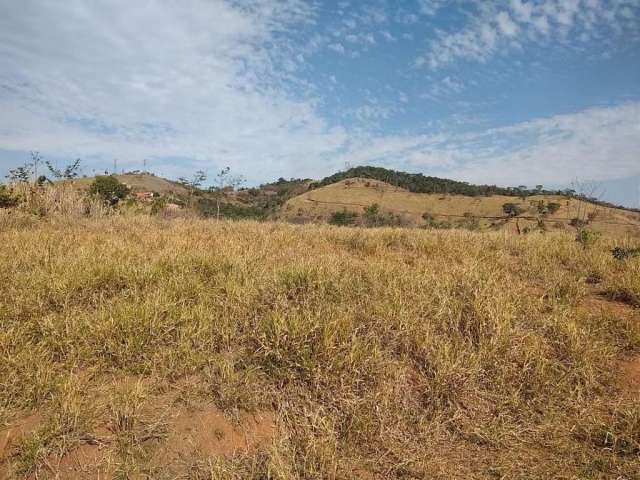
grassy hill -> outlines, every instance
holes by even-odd
[[[517,225],[523,230],[527,228],[538,228],[538,220],[542,221],[547,229],[567,229],[572,219],[584,212],[597,212],[590,225],[594,230],[617,236],[640,236],[640,213],[613,207],[598,205],[576,198],[561,195],[539,194],[521,196],[505,195],[476,196],[436,193],[415,193],[394,185],[368,178],[350,178],[308,191],[287,201],[280,212],[280,218],[295,222],[328,221],[335,212],[346,211],[363,214],[366,207],[377,203],[382,211],[398,216],[401,224],[412,226],[425,226],[425,215],[432,218],[434,225],[463,226],[477,218],[477,228],[481,230],[495,229],[515,231]],[[523,211],[517,218],[507,219],[502,207],[506,203],[514,203]],[[553,213],[540,214],[539,202],[543,202],[543,206],[553,203],[559,204],[558,210]]]
[[[173,194],[180,195],[184,195],[188,193],[186,188],[178,182],[165,179],[149,173],[128,173],[120,175],[114,175],[120,182],[126,185],[134,192],[155,192],[164,195],[169,195]],[[87,177],[74,180],[74,183],[83,187],[88,187],[94,181],[94,177]]]
[[[0,478],[290,479],[450,479],[547,478],[578,479],[636,478],[640,456],[640,257],[619,261],[610,254],[614,243],[604,237],[585,250],[567,233],[521,236],[463,231],[339,228],[333,226],[159,218],[112,213],[98,217],[35,217],[0,211]]]

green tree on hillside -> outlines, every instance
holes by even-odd
[[[108,176],[97,176],[89,189],[89,194],[100,198],[111,205],[115,205],[129,193],[128,187],[120,182],[115,176],[110,175]]]

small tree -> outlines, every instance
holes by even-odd
[[[64,167],[64,169],[58,169],[52,165],[48,160],[45,163],[51,174],[55,179],[62,180],[71,180],[78,177],[81,161],[80,159],[76,159],[74,162]]]
[[[129,193],[128,187],[117,180],[115,176],[110,175],[108,176],[97,176],[89,189],[89,193],[100,198],[111,205],[115,205]]]
[[[525,185],[521,185],[517,188],[519,195],[519,197],[524,201],[526,200],[528,193],[527,186]]]
[[[246,181],[242,176],[235,176],[231,175],[230,167],[226,166],[216,176],[214,183],[214,187],[210,190],[215,194],[216,206],[216,220],[219,220],[220,216],[220,207],[222,199],[224,196],[224,191],[229,188],[234,189]]]
[[[380,207],[378,203],[374,203],[365,208],[364,215],[364,221],[367,226],[377,226],[379,222]]]
[[[37,173],[39,165],[43,162],[39,152],[35,151],[30,152],[31,161],[26,163],[22,166],[10,170],[6,178],[8,178],[10,182],[17,183],[29,183],[32,179],[36,184],[39,178]]]
[[[194,192],[198,191],[202,186],[208,177],[205,171],[201,170],[197,170],[190,179],[184,177],[180,177],[177,182],[181,183],[187,190],[189,195],[189,204],[192,204],[192,199]]]
[[[32,177],[33,171],[31,167],[27,163],[23,166],[19,166],[14,169],[10,169],[6,177],[10,182],[15,183],[28,183]]]

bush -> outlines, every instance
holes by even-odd
[[[546,209],[549,214],[553,214],[557,212],[560,208],[562,206],[558,203],[556,202],[552,202],[547,204]]]
[[[129,191],[128,187],[120,182],[112,175],[110,176],[97,176],[91,185],[89,191],[91,195],[98,197],[112,205],[116,205],[121,199],[125,198]]]
[[[577,233],[576,237],[576,241],[580,243],[584,248],[586,248],[596,242],[599,237],[600,237],[600,233],[584,228],[580,228]]]
[[[506,214],[510,217],[514,217],[520,215],[523,211],[519,205],[514,203],[509,202],[502,205],[503,210],[505,214]]]
[[[587,225],[587,222],[577,217],[573,217],[569,222],[569,224],[573,227],[582,229],[580,228],[582,228]]]
[[[150,211],[151,215],[158,215],[164,212],[165,209],[167,204],[167,200],[166,198],[158,197],[159,198],[154,198],[151,205],[151,209]]]
[[[17,200],[4,185],[0,185],[0,208],[10,208],[16,206],[18,202]]]
[[[354,225],[358,218],[358,214],[354,212],[350,212],[346,210],[333,212],[328,222],[333,225],[344,226]]]

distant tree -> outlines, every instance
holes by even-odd
[[[207,174],[202,170],[197,170],[191,178],[181,177],[177,181],[190,190],[194,190],[200,188],[207,179]]]
[[[525,185],[521,185],[517,187],[519,197],[524,201],[525,200],[526,200],[528,193],[527,186]]]
[[[518,204],[508,202],[502,205],[503,212],[510,217],[515,217],[519,215],[523,212],[521,208]]]
[[[221,203],[226,189],[230,188],[235,189],[245,181],[242,176],[232,176],[230,167],[225,167],[216,175],[213,188],[209,190],[215,194],[216,206],[216,220],[220,219]],[[286,182],[285,178],[281,178],[278,182]]]
[[[554,214],[559,210],[561,206],[559,203],[555,202],[551,202],[547,204],[546,209],[549,214]]]
[[[17,183],[28,183],[32,181],[37,184],[40,178],[38,175],[38,168],[42,162],[42,158],[39,152],[35,151],[30,151],[30,161],[24,163],[24,165],[18,167],[10,170],[6,177],[10,182]]]
[[[536,191],[539,195],[541,193],[543,189],[543,185],[539,184],[540,185],[536,185]]]
[[[17,167],[14,169],[10,169],[6,177],[10,182],[15,183],[28,183],[32,177],[33,171],[29,164],[25,164],[25,165]]]
[[[377,226],[380,214],[380,208],[379,204],[375,203],[366,207],[364,213],[364,221],[367,226]]]
[[[574,203],[576,207],[575,211],[575,215],[569,223],[576,229],[576,239],[585,249],[595,242],[600,237],[599,233],[588,228],[588,225],[595,220],[599,212],[600,204],[598,198],[602,192],[600,184],[593,182],[580,181],[576,179],[572,183],[572,190],[574,193],[575,199]]]
[[[109,175],[107,176],[97,176],[89,189],[89,193],[100,198],[111,205],[115,205],[129,193],[128,187],[117,180],[116,176]]]
[[[76,159],[74,162],[66,166],[62,169],[55,168],[48,160],[45,163],[51,174],[55,179],[62,180],[71,180],[78,177],[81,161],[80,159]]]

